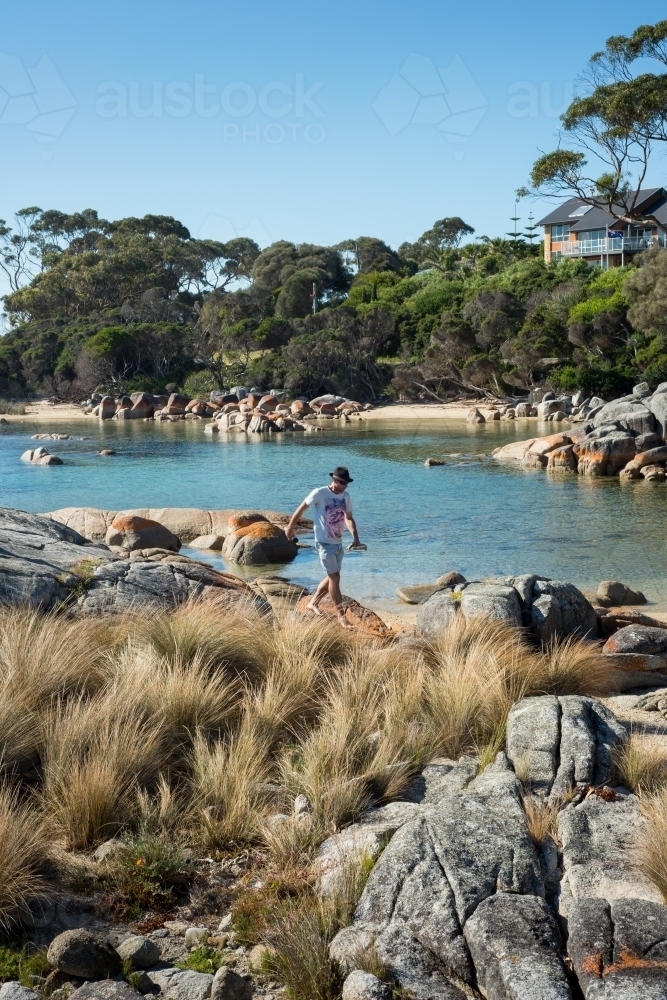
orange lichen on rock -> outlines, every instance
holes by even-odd
[[[161,526],[159,522],[136,515],[118,514],[111,523],[111,527],[117,530],[125,532],[138,531]]]
[[[254,522],[244,527],[235,528],[233,534],[239,537],[244,537],[248,536],[253,538],[264,539],[272,538],[283,533],[280,528],[268,521],[263,520]]]
[[[353,599],[343,596],[343,600],[345,612],[345,618],[354,629],[372,637],[387,641],[395,636],[393,630],[382,621],[377,614],[363,606]],[[326,595],[318,606],[320,611],[328,618],[337,616],[337,612],[330,597]],[[297,604],[297,611],[312,614],[312,610],[307,606],[312,597],[306,596]]]
[[[613,974],[633,969],[650,970],[667,969],[667,962],[638,956],[626,948],[622,948],[619,957],[619,961],[605,967],[602,952],[595,952],[584,958],[581,964],[582,971],[588,974],[603,978]]]
[[[240,529],[245,528],[252,524],[259,522],[264,522],[268,523],[268,519],[263,514],[251,512],[241,512],[231,516],[228,521],[228,527],[230,532],[236,533]]]

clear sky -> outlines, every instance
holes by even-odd
[[[409,4],[392,0],[282,0],[188,0],[117,0],[105,4],[79,0],[35,0],[28,4],[3,4],[0,70],[0,130],[1,156],[0,215],[8,220],[16,209],[30,205],[72,211],[94,206],[106,218],[157,213],[176,216],[196,235],[223,239],[247,233],[264,245],[281,238],[326,244],[361,235],[379,236],[395,246],[422,233],[437,217],[460,215],[481,234],[498,235],[510,230],[515,188],[525,183],[536,155],[554,147],[558,116],[589,56],[612,34],[631,32],[637,25],[664,18],[664,4],[648,0],[635,6],[620,0],[563,0],[559,3],[430,0]],[[656,160],[649,182],[664,184],[664,161]],[[531,206],[521,204],[522,226]],[[537,218],[548,205],[532,205]]]

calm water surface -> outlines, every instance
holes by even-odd
[[[336,464],[348,465],[355,480],[351,490],[361,537],[369,552],[347,555],[344,568],[345,591],[358,599],[391,606],[397,586],[431,580],[453,568],[469,577],[534,572],[595,588],[601,579],[617,578],[642,589],[652,601],[667,605],[667,490],[665,484],[558,476],[498,463],[483,456],[498,445],[537,434],[534,422],[498,423],[468,428],[465,423],[387,421],[328,427],[320,434],[278,434],[267,439],[254,435],[207,436],[201,421],[156,424],[90,421],[46,425],[26,422],[3,426],[0,435],[0,504],[39,513],[67,506],[91,506],[115,509],[134,507],[191,506],[206,508],[265,508],[291,512],[312,487],[328,483],[328,473]],[[51,429],[89,439],[43,443],[67,462],[63,467],[33,467],[19,461],[22,451],[34,446],[30,434]],[[313,550],[305,549],[281,573],[309,586],[322,576]],[[428,456],[446,457],[445,467],[424,468]],[[115,447],[117,456],[104,458],[96,453],[103,447]],[[223,569],[223,560],[218,555],[205,558]]]

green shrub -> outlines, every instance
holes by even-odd
[[[0,414],[15,415],[23,415],[27,412],[24,404],[4,399],[0,399]]]
[[[46,976],[51,968],[46,958],[46,952],[41,950],[28,954],[24,948],[19,949],[8,946],[0,946],[0,982],[13,981],[19,981],[25,986],[30,988],[34,987],[36,981]]]
[[[191,373],[185,380],[183,387],[184,393],[195,398],[206,398],[211,391],[218,389],[218,385],[208,370],[202,370]]]
[[[174,837],[161,834],[140,833],[135,840],[127,842],[111,855],[101,876],[101,880],[110,897],[109,902],[115,913],[131,915],[146,910],[168,911],[186,892],[196,874],[196,868],[190,855]]]
[[[185,960],[176,963],[177,968],[188,969],[196,972],[213,974],[225,964],[225,958],[222,953],[205,945],[201,945],[188,954]]]

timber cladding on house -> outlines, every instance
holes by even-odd
[[[545,262],[564,257],[580,258],[595,266],[605,269],[624,265],[632,255],[655,246],[667,247],[667,191],[663,187],[640,190],[634,199],[633,221],[629,221],[621,207],[616,205],[611,212],[604,206],[591,205],[578,198],[569,199],[539,222],[544,228],[544,252]]]

